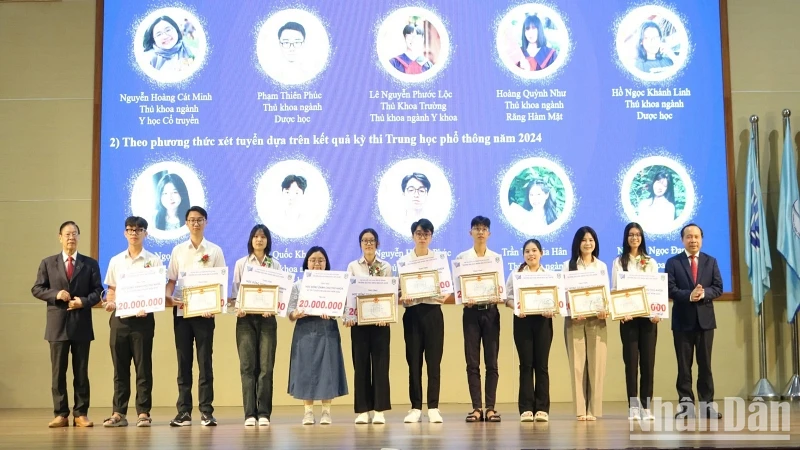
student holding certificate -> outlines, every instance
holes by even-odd
[[[499,296],[484,304],[475,304],[474,300],[464,302],[463,319],[463,330],[468,382],[473,411],[466,416],[466,422],[476,422],[481,421],[498,422],[502,419],[495,409],[496,391],[499,377],[498,364],[500,329],[500,315],[496,304],[500,301]],[[455,259],[474,259],[486,257],[497,257],[501,256],[487,248],[487,241],[490,235],[490,219],[482,216],[477,216],[471,220],[470,236],[473,240],[473,247],[459,254]],[[485,382],[486,398],[486,411],[484,416],[481,389],[480,356],[481,340],[484,347],[484,362],[486,366]]]
[[[313,406],[315,400],[322,400],[321,426],[331,424],[331,404],[333,398],[349,394],[347,384],[338,325],[335,318],[326,316],[314,316],[306,315],[303,309],[298,307],[299,296],[303,281],[299,280],[294,284],[287,310],[289,319],[296,322],[292,339],[288,389],[288,393],[297,399],[303,400],[304,408],[303,425],[313,425],[315,421]],[[323,247],[315,246],[308,250],[302,267],[303,271],[310,270],[330,270],[331,265],[326,252]]]
[[[236,342],[240,363],[240,370],[245,418],[245,426],[269,426],[272,409],[273,387],[273,373],[277,341],[277,323],[274,313],[268,312],[256,314],[248,314],[244,308],[237,308]],[[280,263],[269,256],[272,242],[269,229],[264,224],[258,224],[251,230],[247,246],[249,255],[238,260],[235,266],[230,297],[233,301],[238,297],[242,278],[246,266],[267,267],[280,270]]]
[[[653,392],[655,355],[656,347],[658,317],[638,317],[634,318],[627,316],[621,320],[620,331],[623,348],[623,359],[625,366],[626,386],[629,405],[629,420],[655,420],[650,408],[650,403]],[[645,236],[642,228],[638,223],[632,222],[625,227],[623,237],[622,254],[613,261],[612,268],[612,289],[616,291],[617,273],[621,271],[628,272],[658,272],[658,266],[654,259],[647,255]],[[640,367],[641,369],[641,396],[637,390],[637,378]]]
[[[207,224],[208,214],[202,207],[192,206],[186,213],[186,225],[189,229],[190,240],[174,246],[168,268],[167,297],[176,306],[173,310],[175,344],[178,357],[178,388],[177,415],[169,424],[174,427],[190,426],[192,418],[193,350],[195,345],[199,369],[198,390],[201,415],[201,426],[216,426],[212,403],[214,398],[212,357],[215,323],[213,314],[207,313],[200,317],[184,318],[181,299],[181,288],[176,289],[182,272],[192,269],[226,266],[222,249],[204,238],[204,231]]]
[[[148,222],[141,217],[131,216],[126,219],[124,233],[128,243],[127,250],[114,256],[110,261],[105,280],[108,290],[105,310],[112,312],[109,322],[110,326],[110,343],[114,376],[113,415],[103,422],[103,427],[121,427],[129,425],[126,416],[131,392],[130,371],[131,359],[135,365],[137,390],[136,395],[137,427],[149,427],[152,423],[151,418],[153,374],[152,369],[152,356],[155,322],[153,313],[138,312],[135,316],[122,318],[114,314],[116,307],[116,290],[118,277],[131,269],[139,269],[162,266],[161,258],[143,248],[143,241],[147,236]]]
[[[582,318],[565,317],[565,329],[567,350],[570,361],[570,373],[576,407],[577,421],[595,421],[597,417],[602,417],[602,402],[607,353],[607,340],[606,315],[605,311],[599,311],[596,317]],[[573,239],[570,260],[564,263],[563,271],[607,271],[607,265],[599,260],[599,242],[595,231],[590,226],[583,226],[576,233]]]
[[[354,370],[354,391],[355,396],[354,407],[356,415],[355,424],[385,424],[384,411],[391,410],[389,374],[390,348],[390,328],[384,323],[361,325],[353,320],[348,320],[344,325],[351,327],[352,355]],[[378,233],[374,229],[368,228],[359,233],[359,241],[363,256],[359,259],[349,263],[347,270],[353,276],[365,277],[369,276],[382,277],[392,277],[392,269],[389,263],[377,257],[376,252],[379,245]]]
[[[514,318],[514,339],[520,362],[518,406],[520,413],[520,422],[548,422],[550,403],[548,362],[553,336],[552,312],[545,312],[540,315],[527,315],[521,311]],[[542,251],[540,242],[535,239],[528,239],[523,246],[524,261],[519,267],[517,272],[546,272],[540,262]],[[514,301],[521,301],[514,297],[513,272],[509,275],[506,285],[506,291],[508,295],[506,306],[514,309]]]

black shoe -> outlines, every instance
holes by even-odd
[[[709,407],[704,409],[700,411],[701,418],[710,419],[722,419],[722,414],[717,411],[713,408]]]
[[[212,416],[214,415],[210,414],[203,413],[201,417],[201,425],[204,426],[217,426],[217,420]]]
[[[693,405],[692,406],[680,405],[677,412],[675,415],[675,419],[695,419],[695,413]]]
[[[192,419],[190,414],[186,412],[179,412],[174,419],[168,424],[173,427],[178,427],[191,426]]]

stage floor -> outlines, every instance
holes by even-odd
[[[199,413],[194,411],[192,427],[170,428],[167,422],[176,414],[172,408],[155,408],[152,414],[154,420],[152,428],[105,428],[98,426],[111,412],[105,408],[90,408],[90,417],[97,426],[86,429],[71,428],[49,429],[47,424],[51,418],[51,411],[43,409],[0,409],[0,449],[56,448],[60,450],[79,449],[163,449],[182,448],[205,449],[399,449],[403,450],[445,448],[470,449],[588,448],[775,448],[800,447],[800,405],[791,405],[790,430],[748,431],[747,420],[752,423],[750,430],[759,424],[747,410],[740,417],[744,429],[738,432],[724,431],[725,420],[718,421],[718,431],[696,431],[707,424],[705,420],[674,421],[657,419],[650,431],[644,431],[636,424],[632,433],[625,402],[608,402],[604,404],[605,416],[596,422],[578,422],[573,416],[572,404],[565,403],[553,404],[549,423],[519,423],[516,404],[503,404],[498,408],[503,417],[502,423],[465,423],[464,418],[470,407],[463,404],[449,404],[442,407],[444,424],[429,424],[423,410],[423,422],[416,424],[401,423],[409,405],[397,405],[386,414],[387,425],[355,425],[351,406],[333,406],[333,425],[301,426],[302,406],[275,408],[271,427],[244,427],[241,407],[220,407],[215,412],[219,427],[201,427]],[[315,409],[319,421],[319,404]]]

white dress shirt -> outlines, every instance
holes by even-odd
[[[627,268],[627,272],[642,272],[653,273],[658,272],[658,266],[654,259],[645,255],[642,255],[638,258],[629,257]],[[616,290],[617,278],[617,274],[623,270],[620,259],[620,256],[614,259],[612,266],[612,277],[611,281],[612,285],[612,290]],[[644,268],[641,264],[641,257],[647,257],[647,262]]]
[[[421,298],[415,299],[409,304],[403,303],[403,306],[407,308],[415,306],[421,304],[442,305],[443,304],[436,300],[440,297],[427,297],[425,298]],[[426,255],[417,256],[413,250],[405,255],[398,259],[398,263],[406,261],[410,261],[431,255],[436,257],[437,253],[429,249]]]
[[[225,267],[226,265],[222,249],[218,246],[204,238],[196,249],[190,240],[177,245],[173,248],[168,269],[168,279],[174,281],[178,281],[180,271],[209,267]],[[177,284],[174,297],[180,298],[181,294],[181,288]],[[209,255],[208,261],[204,263],[201,260],[204,255]]]
[[[118,275],[132,269],[138,269],[148,267],[158,267],[163,265],[161,259],[156,255],[142,248],[142,251],[134,258],[131,257],[128,250],[126,250],[112,257],[109,263],[104,283],[110,287],[116,287]]]
[[[264,260],[259,261],[255,254],[251,254],[236,261],[233,277],[233,283],[231,286],[229,301],[237,298],[241,284],[241,280],[246,266],[251,266],[266,267],[279,270],[281,267],[279,261],[266,255]]]

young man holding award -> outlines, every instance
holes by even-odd
[[[179,394],[177,403],[178,415],[170,422],[170,426],[179,427],[191,425],[193,371],[193,348],[196,343],[199,372],[199,408],[202,414],[201,426],[216,426],[217,422],[213,415],[213,376],[212,357],[215,323],[213,313],[205,313],[200,317],[184,318],[184,306],[181,294],[184,287],[181,279],[188,270],[219,267],[226,267],[222,248],[204,239],[204,232],[207,222],[207,213],[202,207],[193,206],[186,212],[186,225],[189,229],[191,239],[174,247],[168,268],[167,297],[177,307],[173,309],[175,342],[178,359],[178,388]]]
[[[466,422],[476,422],[480,421],[499,422],[501,417],[494,409],[499,375],[498,370],[498,362],[500,327],[500,318],[497,303],[501,300],[499,295],[477,302],[474,297],[466,297],[466,290],[462,283],[461,290],[463,306],[463,324],[464,342],[467,376],[473,411],[466,416]],[[490,235],[490,219],[477,215],[471,222],[470,236],[473,240],[473,247],[459,254],[455,260],[475,260],[489,257],[500,258],[500,255],[487,248],[487,242]],[[481,341],[484,347],[484,361],[486,366],[485,385],[486,412],[484,417],[481,386],[480,359]],[[502,280],[502,273],[497,276]]]

